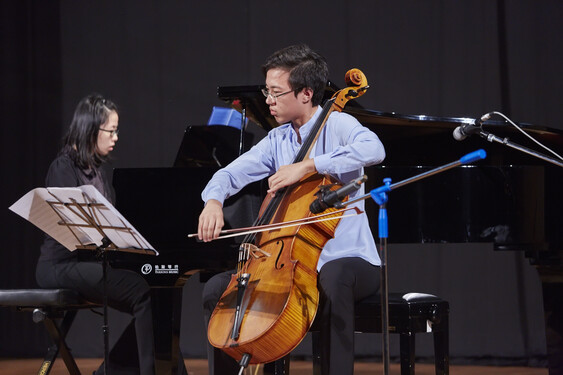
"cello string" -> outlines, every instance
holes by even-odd
[[[336,97],[326,100],[321,113],[305,141],[293,161],[292,164],[302,161],[310,153],[313,142],[317,139],[317,134],[326,121],[325,120],[333,109],[333,105],[336,99]],[[258,217],[254,222],[253,226],[259,226],[270,222],[281,202],[285,197],[287,191],[287,187],[279,190],[269,203],[261,216]],[[247,234],[242,243],[255,243],[257,232]],[[246,262],[248,258],[240,255],[243,250],[239,247],[239,264],[237,267],[238,270],[242,269],[242,262]],[[323,122],[318,120],[323,119]]]
[[[286,188],[280,189],[272,199],[265,210],[263,214],[256,222],[255,226],[262,225],[271,220],[280,203],[283,199],[287,190],[287,186]],[[292,164],[302,161],[308,154],[310,150],[309,150],[313,142],[316,138],[316,134],[324,123],[324,121],[316,121],[313,128],[293,160]],[[319,120],[327,117],[332,108],[335,99],[334,98],[327,101],[322,108],[322,112],[319,117]],[[255,236],[251,236],[251,240],[255,240]]]

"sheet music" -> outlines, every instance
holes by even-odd
[[[124,249],[145,249],[150,253],[159,254],[154,248],[113,206],[93,185],[84,185],[79,187],[65,188],[53,187],[33,189],[8,208],[35,225],[71,251],[76,250],[77,246],[94,244],[99,247],[102,243],[103,236],[91,223],[92,218],[102,229],[104,233],[116,247]],[[83,208],[85,212],[80,211],[77,205]]]

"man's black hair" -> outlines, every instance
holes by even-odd
[[[325,59],[305,44],[300,44],[287,47],[275,52],[270,56],[262,67],[262,71],[265,77],[269,70],[279,68],[286,70],[290,73],[289,80],[289,84],[296,95],[304,88],[311,88],[313,91],[312,104],[315,106],[321,104],[328,79],[328,66]]]

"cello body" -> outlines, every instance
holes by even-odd
[[[227,288],[221,297],[210,319],[208,327],[208,340],[213,346],[221,349],[238,361],[244,356],[250,357],[249,363],[254,364],[272,362],[291,352],[304,338],[315,317],[319,300],[316,266],[321,252],[327,241],[333,237],[342,213],[335,213],[332,220],[281,228],[265,231],[246,239],[241,246],[237,272],[233,275]],[[298,183],[279,190],[274,198],[267,197],[262,205],[256,225],[288,222],[313,216],[309,209],[310,205],[316,198],[321,188],[334,190],[340,187],[331,177],[315,173],[304,176]],[[323,106],[322,112],[315,124],[315,129],[303,144],[293,163],[307,159],[313,145],[319,136],[331,112],[335,110],[342,110],[348,100],[362,95],[368,87],[366,77],[357,69],[351,69],[345,77],[348,87],[336,93],[334,97]],[[324,212],[338,211],[330,208]]]
[[[252,249],[244,271],[252,275],[242,302],[242,308],[244,312],[239,338],[235,341],[231,337],[230,327],[234,324],[234,312],[237,301],[237,274],[233,275],[229,285],[219,302],[210,319],[208,330],[208,337],[211,344],[238,360],[247,352],[251,355],[250,364],[270,362],[285,356],[299,344],[311,326],[317,310],[319,295],[317,288],[317,274],[316,267],[320,253],[327,239],[331,238],[339,220],[331,220],[308,225],[280,229],[263,233],[257,237],[262,251],[267,252],[269,256]],[[312,174],[304,178],[299,185],[287,191],[288,203],[276,211],[275,218],[283,217],[286,221],[302,218],[310,213],[309,206],[315,198],[314,194],[320,186],[332,183],[327,177],[316,174]]]

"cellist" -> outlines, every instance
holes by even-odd
[[[268,194],[274,195],[280,189],[298,182],[306,175],[313,172],[332,175],[344,183],[363,175],[363,167],[382,162],[385,156],[384,148],[377,135],[360,124],[353,116],[340,112],[332,112],[308,159],[292,164],[293,159],[321,111],[320,106],[328,76],[328,67],[324,58],[305,45],[295,45],[277,51],[270,56],[262,67],[266,79],[263,93],[271,113],[280,126],[272,130],[255,146],[222,169],[216,172],[201,194],[205,205],[199,217],[198,238],[206,242],[217,238],[224,224],[222,205],[225,199],[239,191],[249,183],[268,177]],[[343,218],[336,229],[334,237],[328,241],[322,251],[317,265],[320,302],[316,318],[320,320],[321,366],[322,374],[340,375],[353,374],[354,356],[354,302],[379,292],[379,269],[380,261],[367,217],[364,213],[356,216]],[[207,323],[223,291],[227,288],[232,271],[213,276],[206,284],[203,293],[204,314]],[[216,375],[237,373],[238,366],[235,360],[210,347],[208,354],[210,374]],[[360,190],[351,195],[350,199],[364,194],[363,184]],[[356,204],[363,210],[363,201]]]

